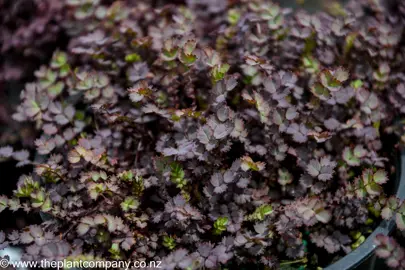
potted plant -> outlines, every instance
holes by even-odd
[[[106,260],[113,261],[145,261],[150,268],[177,269],[232,269],[236,267],[290,269],[335,267],[354,255],[359,262],[370,254],[373,248],[365,251],[363,243],[374,240],[382,220],[394,218],[399,229],[404,229],[405,215],[402,193],[404,184],[396,160],[403,130],[396,124],[404,112],[405,89],[403,31],[403,9],[392,10],[376,1],[352,1],[332,15],[324,13],[310,15],[303,11],[292,12],[268,1],[188,1],[188,6],[166,4],[162,1],[119,2],[78,0],[66,0],[61,25],[70,39],[67,50],[56,50],[50,62],[35,72],[36,80],[26,85],[13,118],[17,121],[31,121],[39,132],[35,149],[17,150],[5,145],[0,150],[0,157],[17,159],[19,166],[34,165],[33,174],[21,176],[13,196],[0,196],[0,212],[22,209],[48,216],[45,222],[8,234],[0,233],[0,246],[21,245],[26,246],[22,261],[63,260],[67,262]],[[378,236],[378,256],[390,257],[389,266],[401,267],[404,254],[394,250],[395,242],[384,236]],[[390,220],[386,235],[394,225]],[[346,262],[347,269],[356,266]]]

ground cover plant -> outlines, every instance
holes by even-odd
[[[328,13],[309,14],[304,11],[291,11],[268,1],[188,1],[181,3],[158,1],[121,1],[68,0],[58,1],[57,31],[62,31],[69,41],[66,47],[56,49],[49,63],[40,67],[21,93],[21,103],[13,115],[13,120],[30,125],[36,139],[32,149],[15,149],[11,146],[0,147],[0,158],[18,160],[17,166],[33,166],[32,174],[21,176],[13,196],[0,196],[0,212],[22,210],[41,214],[45,222],[8,233],[0,232],[0,248],[17,245],[25,247],[23,260],[93,260],[98,259],[162,261],[162,269],[232,269],[238,265],[256,265],[269,269],[295,269],[324,267],[358,247],[382,219],[396,218],[397,228],[405,230],[405,204],[391,195],[389,187],[394,178],[397,149],[405,139],[401,125],[405,104],[404,42],[405,6],[404,2],[351,1],[345,7],[337,6]],[[393,238],[377,236],[378,253],[392,268],[405,269],[405,253]]]

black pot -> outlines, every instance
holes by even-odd
[[[390,235],[396,227],[395,216],[391,220],[387,221],[383,221],[364,242],[359,247],[348,254],[336,262],[323,269],[326,270],[336,270],[369,269],[381,269],[386,266],[380,265],[382,260],[378,260],[374,254],[376,246],[374,243],[375,236],[379,234]],[[397,169],[396,173],[395,192],[396,196],[403,201],[405,198],[405,152],[404,148],[401,152],[399,160],[396,167]]]

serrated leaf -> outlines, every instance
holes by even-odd
[[[213,134],[216,139],[222,139],[229,135],[229,134],[231,131],[229,126],[225,124],[219,124],[215,127],[214,132],[214,134]]]
[[[283,124],[283,120],[284,120],[282,115],[278,110],[274,110],[273,114],[273,118],[272,119],[274,124],[279,125],[279,126]]]
[[[375,183],[372,182],[366,185],[366,187],[367,193],[373,196],[376,196],[382,193],[382,187]]]
[[[79,162],[81,158],[80,154],[75,150],[73,150],[68,153],[68,159],[70,163],[74,164]]]
[[[307,171],[311,176],[316,177],[318,176],[321,170],[321,165],[318,160],[311,160],[307,166]]]
[[[362,145],[358,145],[353,149],[353,153],[355,157],[360,158],[364,157],[367,153],[367,152]]]
[[[189,66],[193,65],[197,59],[197,56],[193,54],[186,54],[182,52],[181,52],[179,56],[180,63],[181,61],[184,65]]]
[[[216,113],[219,120],[219,121],[224,122],[229,119],[230,111],[229,107],[225,106],[221,106],[217,111],[217,113]]]
[[[90,229],[90,225],[82,223],[80,223],[77,227],[77,231],[78,235],[82,235],[86,234],[89,230]]]
[[[213,134],[212,130],[206,125],[203,126],[199,128],[201,129],[198,130],[197,137],[199,141],[203,144],[207,144],[209,143],[211,138]]]
[[[251,170],[256,171],[260,171],[264,169],[265,165],[265,163],[261,162],[254,162],[251,157],[247,156],[243,156],[241,159],[241,169],[245,171]]]
[[[387,174],[384,169],[380,169],[378,170],[374,173],[373,178],[374,182],[378,184],[383,184],[387,182],[388,180]]]
[[[311,92],[316,96],[322,100],[328,100],[330,97],[330,93],[328,89],[321,84],[319,83],[315,83],[311,88]]]
[[[172,61],[176,59],[178,54],[178,48],[174,48],[171,50],[163,49],[162,52],[161,56],[164,61]]]
[[[359,166],[361,163],[360,159],[353,154],[353,152],[350,147],[345,147],[344,151],[343,149],[342,157],[344,161],[346,161],[347,164],[351,166]]]
[[[0,198],[0,213],[8,207],[8,198],[5,196],[1,195]]]
[[[326,224],[331,220],[332,216],[331,212],[327,210],[324,209],[322,210],[318,212],[317,211],[315,216],[317,220],[321,222]]]
[[[386,220],[388,220],[392,217],[394,213],[393,213],[392,209],[388,208],[390,207],[386,207],[382,209],[381,213],[381,217]]]
[[[293,175],[290,173],[285,169],[278,169],[278,178],[277,180],[280,185],[284,186],[288,184],[292,183],[293,179]]]
[[[128,196],[130,197],[126,197],[124,201],[120,204],[121,208],[124,212],[127,212],[131,210],[136,210],[140,204],[138,200],[133,196]]]
[[[184,44],[183,49],[184,53],[187,55],[188,55],[192,54],[196,47],[196,40],[189,40]]]
[[[373,177],[373,173],[370,169],[366,169],[364,170],[363,170],[362,174],[362,178],[364,185],[367,185],[368,183],[372,183]]]
[[[349,76],[349,72],[342,67],[339,67],[334,73],[334,77],[340,82],[344,82],[348,80]]]
[[[25,106],[25,112],[28,117],[33,117],[37,115],[41,110],[37,102],[33,100],[27,102]]]
[[[48,87],[48,92],[50,96],[54,98],[61,94],[65,86],[66,85],[62,82],[56,82],[58,83],[51,85],[53,86]]]
[[[230,65],[226,64],[221,64],[223,65],[217,65],[212,68],[211,74],[214,81],[216,82],[220,80],[224,79],[225,75],[228,71],[230,69]]]
[[[235,179],[235,173],[230,170],[228,170],[224,173],[223,178],[225,183],[230,183],[234,181]]]
[[[326,70],[322,72],[321,71],[320,80],[321,82],[324,87],[328,88],[332,92],[340,90],[341,82],[336,79],[331,73],[330,71]]]
[[[293,107],[291,107],[287,109],[286,113],[286,117],[288,120],[292,120],[295,119],[298,114],[295,108]]]
[[[6,146],[4,147],[0,147],[0,159],[1,157],[6,158],[8,158],[12,156],[13,155],[13,151],[14,151],[12,147],[10,146]]]

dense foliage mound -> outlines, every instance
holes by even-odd
[[[57,17],[44,17],[42,21],[31,24],[39,32],[61,31],[70,39],[67,47],[55,51],[49,64],[35,71],[36,80],[27,84],[21,95],[21,103],[13,117],[16,121],[30,122],[37,137],[34,149],[20,150],[7,146],[0,148],[0,157],[17,159],[19,166],[34,165],[33,174],[21,176],[13,197],[0,196],[0,210],[40,212],[46,221],[9,234],[0,233],[0,246],[25,245],[24,259],[102,259],[160,260],[164,269],[183,269],[218,268],[228,265],[259,263],[271,268],[290,266],[322,267],[359,246],[381,218],[389,219],[396,214],[398,228],[405,229],[405,204],[386,194],[385,185],[395,172],[395,135],[402,131],[395,125],[405,111],[405,48],[404,43],[405,7],[392,9],[376,1],[354,0],[344,8],[336,8],[332,14],[322,13],[311,15],[303,11],[294,12],[267,1],[187,1],[187,5],[163,5],[149,1],[120,1],[69,0],[65,1],[46,1],[57,7]],[[388,258],[390,266],[404,268],[404,255],[392,240],[381,236],[379,254]],[[31,41],[22,29],[17,31],[1,50],[7,50],[17,44],[36,47],[49,39]]]

